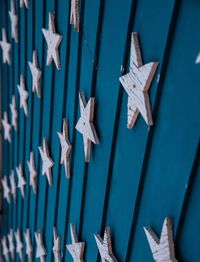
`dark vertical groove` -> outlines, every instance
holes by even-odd
[[[167,68],[171,49],[175,32],[177,20],[180,8],[180,2],[179,0],[175,1],[175,2],[171,20],[170,23],[167,39],[164,55],[163,59],[163,63],[160,74],[160,80],[158,84],[154,108],[153,107],[154,124],[149,131],[147,141],[144,158],[142,166],[142,169],[139,182],[138,189],[135,206],[134,209],[133,217],[129,239],[129,240],[126,257],[126,262],[130,261],[130,259],[132,248],[134,241],[135,231],[140,208],[140,203],[141,201],[144,184],[147,167],[151,149],[152,142],[153,140],[155,127],[156,127],[158,111],[165,79],[165,75]]]

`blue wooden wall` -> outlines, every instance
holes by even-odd
[[[16,204],[3,202],[2,236],[12,227],[15,231],[19,226],[23,232],[29,226],[34,241],[34,231],[42,228],[47,252],[47,261],[52,261],[53,228],[54,224],[62,238],[61,250],[65,261],[73,261],[64,246],[71,241],[69,224],[74,222],[80,240],[86,241],[85,260],[91,262],[98,260],[98,251],[93,234],[97,232],[103,234],[105,226],[110,225],[114,252],[119,261],[153,261],[151,253],[142,226],[150,225],[159,235],[165,216],[173,217],[175,246],[178,261],[186,262],[199,262],[200,224],[200,170],[199,166],[200,104],[200,65],[195,65],[195,59],[200,49],[200,2],[196,0],[184,0],[180,1],[170,0],[81,0],[80,13],[81,32],[77,34],[69,23],[70,7],[70,0],[31,0],[29,9],[19,8],[19,0],[14,1],[19,19],[19,41],[18,45],[11,38],[11,26],[9,17],[10,1],[0,0],[0,28],[6,27],[8,39],[12,44],[11,58],[12,67],[1,63],[1,87],[2,113],[7,110],[10,120],[12,116],[8,107],[13,93],[16,97],[18,112],[18,132],[12,131],[12,145],[3,140],[3,175],[8,175],[18,164],[22,163],[27,181],[29,181],[27,162],[31,149],[34,153],[36,166],[39,172],[37,184],[39,192],[35,195],[30,187],[26,186],[24,201],[18,189]],[[134,129],[126,129],[127,95],[119,82],[121,64],[129,71],[129,58],[130,38],[132,30],[139,33],[144,62],[160,61],[159,66],[149,92],[151,101],[154,122],[154,126],[149,129],[140,115]],[[79,110],[78,93],[79,88],[85,93],[87,100],[91,95],[96,97],[95,114],[95,124],[101,144],[92,147],[91,163],[85,164],[82,137],[74,128],[80,114]],[[55,12],[56,29],[63,37],[60,48],[61,70],[57,70],[54,64],[46,67],[46,43],[41,30],[48,27],[48,12]],[[60,154],[60,143],[56,132],[61,130],[63,117],[69,118],[69,137],[73,148],[70,162],[71,168],[71,178],[67,180],[64,173],[64,168],[59,164]],[[45,176],[41,175],[42,164],[38,149],[42,142],[43,137],[47,137],[51,155],[55,163],[53,167],[53,186],[49,187]],[[32,50],[37,49],[39,65],[42,70],[41,87],[41,99],[31,92],[32,78],[27,62],[32,60]],[[29,91],[28,105],[29,117],[25,117],[23,112],[19,107],[19,98],[17,88],[21,72],[25,75],[26,87]],[[160,81],[156,81],[159,73]],[[19,261],[18,255],[15,260]]]

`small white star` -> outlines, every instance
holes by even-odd
[[[27,161],[29,171],[30,175],[30,187],[31,185],[35,194],[36,194],[37,189],[36,186],[37,186],[36,183],[37,172],[35,168],[34,157],[34,155],[32,151],[30,154],[30,161]]]
[[[60,246],[61,244],[61,237],[58,236],[57,230],[54,226],[53,230],[54,240],[54,244],[52,250],[54,254],[54,258],[56,262],[61,262]]]
[[[43,162],[42,169],[42,175],[46,175],[49,185],[52,185],[52,178],[51,169],[54,164],[54,163],[50,156],[48,148],[47,140],[45,137],[43,140],[43,150],[40,146],[39,149],[39,151]]]
[[[79,0],[71,0],[71,4],[70,17],[70,24],[74,24],[75,31],[78,32],[79,32]]]
[[[16,184],[15,179],[14,170],[11,171],[10,179],[11,191],[12,196],[13,194],[14,201],[16,201]]]
[[[1,182],[3,187],[3,198],[6,199],[9,204],[10,204],[10,189],[8,185],[8,183],[7,176],[4,176],[2,180],[1,178]]]
[[[47,55],[47,60],[46,64],[49,65],[50,65],[53,59],[55,63],[58,70],[59,68],[60,70],[60,62],[59,53],[58,49],[62,39],[62,36],[56,33],[55,27],[55,23],[54,21],[55,17],[53,14],[49,13],[49,29],[47,30],[43,28],[42,31],[48,46]]]
[[[15,131],[17,131],[17,123],[18,113],[16,107],[16,100],[14,94],[12,97],[12,103],[8,104],[10,105],[10,109],[12,114],[12,121],[11,121],[13,128],[14,126]]]
[[[20,108],[23,108],[24,110],[25,115],[28,116],[28,107],[27,103],[28,95],[29,95],[27,90],[25,88],[25,84],[24,77],[21,73],[20,78],[20,85],[17,85],[18,90],[20,98]]]
[[[11,0],[11,11],[9,11],[9,14],[11,22],[11,33],[13,39],[14,37],[15,42],[18,42],[18,16],[16,15],[15,6],[14,0]]]
[[[104,234],[104,238],[103,239],[97,234],[94,235],[98,248],[101,258],[102,262],[117,262],[117,260],[114,255],[112,251],[112,247],[110,233],[110,229],[108,226],[105,230]]]
[[[4,139],[9,141],[10,144],[11,142],[11,136],[10,132],[11,130],[11,126],[8,121],[8,117],[7,112],[4,112],[4,118],[2,119],[2,123],[4,130]]]
[[[29,0],[20,0],[20,6],[21,8],[25,6],[27,8],[29,8]]]
[[[40,83],[41,71],[38,66],[37,53],[35,49],[33,52],[33,62],[28,62],[31,72],[32,76],[32,92],[37,92],[37,95],[40,99]]]
[[[83,135],[84,148],[85,156],[85,161],[88,162],[90,161],[90,155],[91,141],[96,144],[100,143],[99,142],[96,132],[93,122],[94,112],[94,108],[95,98],[93,97],[91,97],[87,104],[85,98],[82,92],[80,92],[79,95],[80,106],[80,110],[81,116],[78,121],[75,128]]]
[[[16,170],[18,178],[18,183],[17,187],[20,188],[23,199],[25,194],[25,190],[24,186],[26,185],[25,177],[24,179],[22,166],[20,163],[19,167],[16,167]]]
[[[16,251],[19,255],[20,259],[20,261],[23,261],[23,244],[21,238],[21,233],[19,229],[17,229],[16,233],[15,231],[16,246]]]
[[[44,245],[43,242],[42,232],[40,231],[36,232],[35,233],[35,238],[37,247],[36,250],[36,258],[40,258],[40,260],[41,262],[45,262],[46,250]]]
[[[163,225],[160,239],[156,236],[154,232],[148,227],[144,227],[144,230],[152,252],[154,261],[159,262],[177,262],[177,261],[175,257],[174,245],[172,227],[172,222],[170,218],[165,218]]]
[[[199,64],[200,62],[200,52],[199,52],[196,58],[195,63],[195,64]]]
[[[8,237],[9,247],[9,251],[11,254],[12,259],[14,260],[15,254],[15,249],[14,240],[14,236],[13,229],[10,229],[10,233],[8,233]]]
[[[9,262],[9,249],[8,249],[6,236],[3,236],[1,240],[2,246],[2,253],[4,256],[7,262]]]
[[[74,262],[82,262],[84,261],[83,258],[85,246],[85,242],[78,242],[78,239],[76,234],[74,225],[72,224],[70,224],[70,230],[71,234],[72,244],[70,244],[66,245],[66,246],[72,257]]]
[[[11,64],[10,55],[11,45],[8,41],[7,43],[7,35],[5,29],[6,28],[2,28],[2,41],[0,41],[1,49],[2,47],[3,57],[3,63],[7,63],[6,62],[10,65]]]
[[[30,262],[32,262],[33,247],[32,246],[30,233],[30,229],[28,228],[27,228],[25,233],[24,234],[25,241],[26,245],[26,255],[27,255]]]
[[[68,121],[65,119],[63,119],[63,129],[61,134],[61,132],[57,132],[58,136],[59,136],[61,148],[61,152],[60,163],[63,164],[64,164],[66,177],[69,178],[70,178],[70,168],[69,157],[71,150],[71,145],[68,138]]]

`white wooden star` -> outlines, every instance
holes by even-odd
[[[72,244],[70,244],[66,245],[66,246],[72,257],[74,262],[82,262],[84,261],[83,258],[85,246],[85,242],[78,242],[78,239],[76,233],[75,228],[73,224],[70,224],[70,230],[71,234]]]
[[[16,185],[14,171],[13,169],[11,172],[10,178],[11,192],[11,193],[13,196],[14,201],[16,201]]]
[[[57,230],[54,226],[53,230],[54,240],[54,244],[52,250],[54,254],[54,260],[57,262],[61,262],[60,246],[61,244],[61,237],[58,236]]]
[[[47,55],[47,60],[46,64],[49,65],[50,65],[53,59],[55,63],[58,70],[59,68],[60,70],[60,60],[59,53],[58,49],[62,39],[62,37],[61,35],[56,33],[55,27],[55,23],[54,21],[55,17],[53,14],[49,13],[49,26],[48,30],[47,30],[43,28],[42,31],[48,46]]]
[[[94,235],[98,248],[101,258],[102,262],[117,262],[117,260],[114,255],[112,251],[112,247],[110,233],[110,229],[108,226],[105,230],[104,234],[104,238],[102,239],[98,234],[94,234]]]
[[[9,204],[10,204],[10,189],[8,185],[8,183],[7,176],[4,176],[2,180],[1,178],[1,182],[3,187],[3,198],[6,199]]]
[[[51,169],[54,164],[53,160],[51,158],[49,153],[47,140],[45,137],[43,140],[43,149],[40,147],[39,146],[39,151],[43,162],[42,169],[42,175],[46,175],[49,185],[52,185],[52,174]]]
[[[20,259],[20,261],[23,261],[23,244],[21,238],[21,233],[19,229],[17,229],[16,233],[15,231],[16,246],[16,251],[19,255]]]
[[[150,246],[153,256],[154,261],[159,262],[177,262],[176,258],[175,257],[174,246],[173,237],[172,222],[170,218],[165,218],[163,225],[161,234],[160,239],[156,236],[154,232],[148,227],[144,227],[144,230]]]
[[[40,98],[40,83],[41,71],[38,66],[38,64],[37,53],[35,49],[33,52],[33,62],[28,62],[31,72],[32,76],[32,92],[35,92],[36,91],[38,97]]]
[[[25,88],[25,82],[24,77],[21,73],[20,78],[20,85],[17,85],[18,90],[20,98],[20,108],[23,108],[25,115],[28,116],[28,107],[27,103],[28,95],[29,95],[27,90]]]
[[[18,178],[18,183],[17,187],[21,190],[22,197],[24,198],[25,192],[25,187],[26,183],[25,179],[23,175],[23,171],[21,163],[18,168],[17,166],[16,169],[16,170]]]
[[[8,239],[9,247],[9,251],[11,255],[12,260],[14,260],[15,256],[15,249],[14,240],[14,236],[13,229],[10,229],[10,233],[8,233]]]
[[[0,45],[2,49],[3,55],[3,63],[7,63],[6,62],[10,65],[11,64],[10,55],[11,45],[7,40],[7,35],[5,29],[6,28],[2,28],[2,41],[0,41]]]
[[[68,121],[65,119],[63,119],[63,129],[61,134],[61,132],[57,132],[57,133],[59,137],[61,148],[61,152],[60,163],[63,164],[64,164],[66,177],[69,178],[70,178],[70,165],[69,158],[71,150],[71,145],[68,138]]]
[[[10,132],[11,130],[11,126],[8,121],[8,117],[7,112],[4,112],[4,118],[2,119],[2,123],[4,130],[4,139],[9,141],[10,144],[11,142],[11,136]]]
[[[41,231],[37,231],[39,232],[35,232],[35,238],[37,247],[36,248],[36,258],[40,258],[40,260],[41,262],[45,262],[45,257],[47,253],[46,252],[45,245],[44,247],[42,233]]]
[[[70,24],[73,24],[74,26],[75,31],[78,32],[79,32],[79,0],[71,0],[71,4],[70,17]]]
[[[95,97],[91,97],[87,104],[85,98],[82,92],[80,92],[79,95],[80,107],[80,111],[81,115],[77,123],[75,128],[83,135],[84,148],[85,156],[85,161],[88,162],[90,161],[90,157],[91,141],[96,144],[100,143],[99,142],[93,122],[94,112]]]
[[[27,8],[29,8],[29,3],[30,5],[29,0],[20,0],[20,6],[21,8],[25,6]]]
[[[120,77],[119,79],[121,83],[128,95],[128,110],[127,127],[132,129],[140,112],[147,125],[153,125],[152,117],[149,98],[148,91],[157,68],[159,62],[153,62],[143,65],[140,47],[139,44],[138,37],[137,33],[132,33],[131,45],[130,64],[130,70],[127,74]]]
[[[14,0],[11,0],[11,11],[9,11],[9,14],[11,22],[11,32],[12,38],[16,41],[14,42],[18,42],[18,15],[16,15],[15,6]]]
[[[11,121],[13,128],[14,126],[15,131],[17,131],[17,121],[18,115],[16,107],[16,100],[14,94],[12,97],[12,103],[8,104],[10,105],[10,109],[12,114],[12,121]]]
[[[9,262],[9,250],[7,244],[7,240],[6,236],[3,236],[1,239],[2,249],[2,253],[4,256],[7,262]]]
[[[32,261],[33,249],[31,241],[30,230],[31,229],[27,228],[25,233],[24,234],[25,241],[26,245],[26,255],[27,255],[30,262]]]
[[[195,63],[198,64],[200,63],[200,52],[199,52],[196,58]]]
[[[36,194],[37,189],[36,186],[37,188],[36,182],[37,172],[35,168],[34,157],[34,155],[32,151],[30,154],[30,160],[28,161],[27,162],[30,175],[30,187],[31,185],[35,194]]]

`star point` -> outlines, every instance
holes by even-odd
[[[20,8],[24,7],[24,6],[28,9],[30,5],[29,0],[20,0]]]
[[[32,151],[30,154],[30,159],[31,160],[27,161],[30,177],[30,186],[32,186],[33,190],[33,191],[36,195],[37,190],[37,186],[36,182],[37,172],[35,168],[34,157],[34,155]]]
[[[10,144],[11,142],[11,136],[10,132],[11,130],[11,126],[8,121],[8,117],[7,112],[4,112],[4,118],[2,119],[2,123],[4,130],[4,138],[6,141],[7,139]]]
[[[79,32],[79,0],[71,0],[70,18],[70,24],[73,24],[74,26],[75,31],[78,32]]]
[[[8,183],[7,176],[4,176],[2,180],[1,178],[1,182],[3,187],[3,198],[7,200],[8,204],[10,204],[10,189],[8,185]]]
[[[4,236],[1,238],[2,248],[2,253],[4,256],[6,260],[6,262],[9,262],[9,249],[8,249],[6,236]]]
[[[40,231],[36,232],[35,231],[35,235],[36,245],[37,245],[36,248],[36,258],[40,258],[40,260],[41,262],[45,262],[45,257],[47,253],[46,252],[45,245],[44,247],[42,232]]]
[[[26,183],[25,179],[23,175],[23,171],[21,163],[17,168],[16,166],[16,170],[18,178],[18,183],[17,187],[21,190],[22,198],[24,198],[25,194],[25,187]]]
[[[20,108],[23,108],[24,112],[27,118],[28,114],[28,109],[27,100],[29,95],[27,90],[25,88],[25,82],[24,77],[21,73],[20,78],[20,85],[17,85],[18,90],[20,98]]]
[[[54,242],[54,244],[52,249],[54,256],[54,258],[56,262],[61,262],[60,246],[61,244],[61,238],[62,237],[58,236],[57,230],[54,226],[53,230]]]
[[[11,45],[7,40],[7,36],[5,28],[2,28],[2,41],[0,41],[0,45],[2,49],[3,55],[3,63],[6,63],[6,61],[9,66],[11,63],[10,55]]]
[[[11,257],[13,261],[15,257],[15,249],[14,240],[14,236],[13,229],[10,229],[10,233],[8,233],[8,238],[9,248],[9,252],[11,253]]]
[[[26,245],[26,255],[27,255],[30,262],[32,262],[33,250],[32,244],[31,241],[30,230],[31,229],[27,228],[24,234],[25,241]]]
[[[12,97],[12,103],[9,104],[12,115],[12,121],[11,121],[13,128],[14,126],[15,131],[17,131],[17,123],[18,113],[16,107],[16,100],[14,94]]]
[[[10,178],[11,192],[11,193],[13,196],[14,201],[16,201],[16,185],[14,171],[13,169],[11,172]]]
[[[21,233],[19,227],[15,233],[16,245],[16,253],[20,254],[19,255],[20,261],[23,261],[23,244],[21,238]]]
[[[11,0],[11,11],[10,9],[9,14],[11,22],[11,33],[12,37],[15,41],[17,44],[18,40],[18,15],[16,15],[15,6],[14,0]]]

